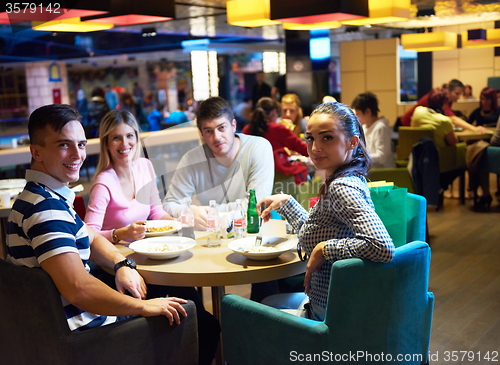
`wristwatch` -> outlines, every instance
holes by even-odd
[[[124,266],[126,266],[130,268],[135,270],[136,268],[136,264],[134,260],[129,258],[115,264],[114,266],[114,270],[116,274],[117,270]]]

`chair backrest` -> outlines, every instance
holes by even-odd
[[[398,130],[398,144],[396,149],[397,159],[400,160],[407,160],[412,151],[413,145],[418,142],[421,138],[426,137],[434,140],[434,131],[429,127],[400,127]],[[466,143],[458,143],[454,146],[449,146],[437,147],[439,155],[439,164],[440,172],[442,173],[459,169],[466,169],[465,156]]]
[[[427,223],[426,219],[427,217],[427,203],[425,197],[416,194],[408,193],[407,196],[407,242],[420,241],[426,241],[426,237]]]
[[[400,187],[407,188],[409,193],[415,193],[415,188],[414,183],[412,177],[410,173],[406,167],[398,167],[394,168],[373,168],[369,170],[368,175],[368,179],[371,181],[384,181],[393,182],[396,186]]]
[[[425,137],[434,138],[434,133],[431,128],[421,127],[402,127],[404,126],[398,128],[398,143],[396,149],[397,160],[404,160],[408,159],[411,152],[414,144],[418,142],[421,138]]]
[[[500,147],[496,146],[488,146],[485,150],[481,158],[480,165],[480,169],[493,173],[500,174]]]
[[[54,358],[54,363],[58,363],[53,355],[64,356],[67,351],[62,338],[70,333],[64,313],[60,295],[51,278],[46,272],[39,268],[30,268],[18,266],[0,259],[0,338],[8,340],[8,352],[15,355],[19,363],[29,363],[29,360]]]
[[[86,212],[86,208],[84,199],[82,195],[76,195],[75,198],[73,205],[75,211],[78,215],[83,222],[85,219]]]
[[[425,242],[413,242],[396,249],[394,259],[387,263],[377,263],[360,259],[348,259],[333,263],[325,323],[328,325],[331,336],[330,351],[342,354],[361,351],[371,354],[392,354],[394,358],[398,354],[422,354],[423,358],[418,361],[404,361],[405,364],[424,363],[429,349],[433,307],[433,294],[428,292],[430,261],[430,248]]]

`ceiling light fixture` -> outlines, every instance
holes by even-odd
[[[108,16],[100,18],[89,19],[88,22],[102,22],[111,23],[115,25],[128,25],[141,24],[155,22],[159,22],[171,20],[175,18],[175,0],[163,0],[159,1],[149,0],[145,1],[129,0],[110,0],[109,12]]]
[[[500,47],[500,29],[486,29],[486,39],[481,41],[471,40],[468,39],[468,32],[464,32],[462,35],[462,47],[467,48],[473,48],[496,47]]]
[[[342,25],[342,23],[337,21],[328,21],[330,22],[310,23],[311,24],[292,23],[284,22],[282,27],[286,30],[312,30],[327,29],[331,29],[340,28]]]
[[[270,0],[232,0],[226,2],[227,18],[228,24],[246,27],[255,27],[279,24],[281,23],[270,19]]]
[[[470,41],[485,41],[487,38],[487,34],[486,29],[472,29],[467,31],[467,40]]]
[[[368,0],[310,0],[306,2],[301,1],[279,0],[271,0],[271,19],[283,22],[299,23],[303,24],[324,22],[333,21],[341,21],[366,17],[369,16]]]
[[[369,8],[369,16],[370,17],[344,21],[344,24],[357,26],[404,21],[410,19],[410,14],[411,0],[368,0]]]
[[[78,16],[74,18],[70,18],[58,20],[46,21],[33,21],[32,26],[33,30],[41,31],[64,32],[86,32],[99,31],[108,29],[113,28],[113,24],[109,23],[96,23],[82,22]]]
[[[405,50],[413,50],[419,52],[427,52],[444,50],[448,50],[457,48],[457,34],[449,32],[433,32],[429,33],[401,34],[401,41],[402,45]]]

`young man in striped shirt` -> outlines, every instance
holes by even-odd
[[[180,322],[180,317],[187,314],[181,305],[185,300],[173,297],[145,300],[146,286],[142,278],[135,269],[135,262],[127,259],[107,240],[86,226],[72,208],[74,195],[67,185],[79,179],[79,172],[86,155],[86,140],[84,130],[78,119],[78,113],[72,106],[52,104],[39,108],[31,114],[28,127],[31,144],[30,149],[32,156],[31,170],[26,171],[27,185],[15,202],[9,217],[7,242],[8,250],[7,261],[29,267],[40,267],[49,274],[60,292],[70,330],[82,330],[112,323],[125,317],[136,315],[146,316],[165,315],[171,324]],[[90,258],[101,267],[115,268],[117,292],[89,274],[88,262]],[[127,290],[132,296],[124,295]]]

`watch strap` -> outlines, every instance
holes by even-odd
[[[118,269],[119,269],[124,266],[126,266],[132,269],[136,269],[135,267],[135,263],[133,260],[129,259],[125,259],[125,260],[119,262],[114,265],[114,272],[116,273]]]

